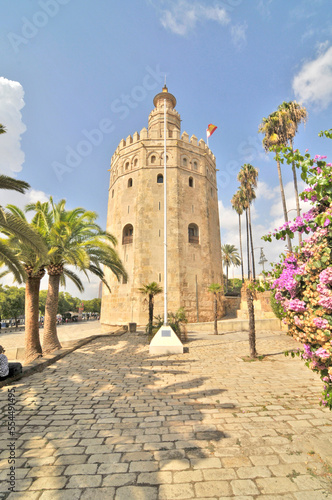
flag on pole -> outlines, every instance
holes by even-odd
[[[207,137],[210,137],[214,132],[217,128],[218,127],[212,124],[209,124],[207,130]]]

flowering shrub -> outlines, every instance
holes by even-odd
[[[304,350],[298,352],[308,367],[319,374],[324,384],[323,397],[320,404],[332,410],[332,181],[332,164],[325,161],[326,157],[318,156],[312,159],[308,153],[303,156],[297,151],[293,152],[290,148],[280,148],[277,152],[278,158],[281,162],[294,163],[302,170],[301,178],[309,185],[300,196],[304,201],[310,201],[313,206],[308,212],[285,224],[263,238],[267,241],[271,241],[273,236],[277,239],[285,239],[287,234],[293,237],[296,230],[308,236],[292,254],[282,255],[282,261],[274,266],[274,270],[267,275],[266,286],[272,288],[276,301],[281,304],[285,312],[283,321],[288,325],[288,333],[296,339],[304,344]],[[331,131],[324,133],[328,138]]]

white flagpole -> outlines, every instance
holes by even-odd
[[[207,144],[208,148],[209,147],[208,136],[208,130],[206,130]]]
[[[167,325],[168,321],[167,312],[167,172],[166,165],[167,167],[166,144],[166,99],[164,99],[164,325]]]

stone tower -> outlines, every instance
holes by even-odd
[[[163,199],[164,133],[164,102],[166,98],[167,128],[167,199],[168,277],[168,311],[175,312],[182,306],[185,310],[189,321],[211,321],[213,317],[213,298],[206,288],[212,283],[222,283],[222,267],[215,157],[201,138],[200,142],[193,134],[190,139],[186,132],[181,133],[181,122],[179,113],[175,110],[176,100],[165,86],[153,101],[155,107],[149,115],[148,126],[121,141],[111,160],[107,228],[118,240],[118,251],[128,273],[128,281],[119,283],[109,271],[106,277],[111,287],[111,293],[103,286],[101,321],[105,326],[135,322],[143,326],[148,320],[147,301],[138,288],[153,281],[164,287],[164,203]],[[163,314],[163,294],[155,297],[155,315]]]

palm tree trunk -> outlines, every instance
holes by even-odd
[[[255,318],[254,311],[253,296],[252,291],[247,285],[246,291],[247,305],[248,309],[249,325],[249,339],[250,357],[253,358],[257,357],[256,345],[255,328]]]
[[[256,280],[255,269],[254,249],[253,244],[252,230],[251,219],[250,205],[249,203],[248,210],[248,216],[249,228],[250,240],[251,248],[252,266],[253,279],[254,281]]]
[[[296,171],[295,164],[294,160],[293,159],[292,166],[293,178],[295,195],[296,205],[297,217],[300,217],[301,213],[300,207],[299,198],[298,188]],[[302,239],[302,235],[299,231],[298,235],[299,239],[299,245],[301,245]],[[292,153],[293,151],[293,142],[294,141],[290,140],[290,145],[292,149]]]
[[[26,281],[25,298],[25,362],[30,362],[39,357],[42,356],[42,350],[39,337],[39,293],[41,277],[28,277]]]
[[[228,293],[228,262],[226,262],[226,293]]]
[[[244,272],[243,259],[242,242],[241,224],[241,216],[239,213],[239,237],[240,247],[241,265],[242,279],[242,283],[244,283]]]
[[[154,304],[154,300],[153,295],[150,294],[149,297],[149,332],[150,336],[152,334],[153,316]]]
[[[284,190],[281,171],[280,164],[279,160],[277,160],[277,164],[279,181],[280,186],[282,203],[283,207],[284,218],[285,222],[288,222],[288,218],[286,202]],[[292,248],[291,241],[289,235],[287,235],[287,244],[289,252],[292,252]]]
[[[249,236],[248,219],[248,211],[249,210],[245,209],[246,219],[246,226],[247,244],[247,256],[248,274],[248,280],[250,280],[250,259],[249,242]]]
[[[214,297],[214,334],[217,335],[218,335],[218,327],[217,323],[218,307],[217,299],[217,295],[215,292]]]
[[[43,353],[48,353],[61,348],[61,345],[58,338],[57,333],[56,322],[56,318],[58,307],[59,288],[60,280],[60,274],[49,274],[48,290],[47,295],[45,307],[45,321],[44,325],[43,346]]]

